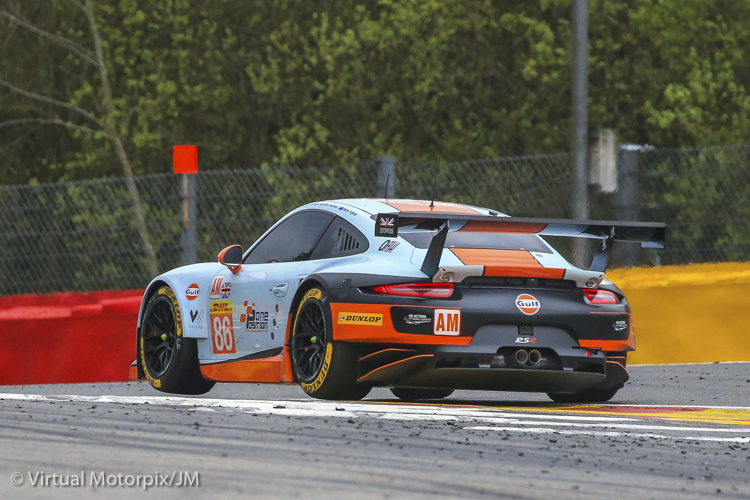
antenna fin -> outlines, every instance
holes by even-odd
[[[384,196],[386,204],[388,201],[388,190],[390,175],[390,173],[389,173],[386,180]]]
[[[433,186],[431,198],[431,202],[429,206],[432,209],[434,209],[434,203],[435,193],[439,171],[443,150],[444,134],[441,134],[441,140],[439,153],[437,166],[437,170],[434,182],[433,181]]]

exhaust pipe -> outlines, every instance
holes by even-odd
[[[531,350],[528,354],[528,364],[532,366],[536,366],[537,365],[541,362],[542,358],[541,352],[535,349]]]
[[[529,359],[529,355],[526,350],[520,349],[516,351],[515,356],[516,361],[520,364],[525,364]]]

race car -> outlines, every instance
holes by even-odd
[[[204,394],[217,382],[298,383],[309,396],[325,399],[357,400],[366,396],[373,387],[388,387],[396,397],[407,400],[447,398],[455,389],[537,392],[547,393],[555,402],[599,402],[611,399],[627,380],[626,354],[636,348],[629,305],[621,290],[604,276],[614,241],[633,241],[649,248],[664,248],[666,225],[659,223],[514,218],[493,210],[463,204],[420,200],[345,199],[311,203],[291,211],[261,236],[246,252],[237,244],[220,251],[217,262],[183,266],[156,277],[146,288],[138,317],[136,337],[137,358],[131,366],[130,378],[146,380],[159,391],[181,394]],[[542,238],[546,235],[595,238],[599,247],[589,270],[574,267]]]

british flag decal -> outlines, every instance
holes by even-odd
[[[232,283],[230,282],[224,282],[221,288],[220,297],[220,299],[230,299],[231,291],[231,287]]]
[[[386,237],[396,237],[398,233],[398,216],[394,214],[377,214],[376,221],[375,236]]]

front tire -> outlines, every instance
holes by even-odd
[[[305,293],[296,312],[290,342],[291,361],[296,376],[303,390],[310,396],[321,399],[338,400],[360,400],[371,391],[371,385],[357,383],[358,363],[358,350],[351,344],[332,341],[332,324],[329,301],[323,289],[313,288]]]
[[[182,334],[182,325],[180,308],[173,290],[168,286],[161,286],[149,301],[144,312],[138,345],[138,361],[150,385],[161,392],[188,395],[206,394],[216,383],[202,378],[199,366],[196,339],[184,338]]]
[[[405,401],[428,400],[433,400],[448,398],[454,391],[453,389],[430,389],[422,388],[400,387],[395,387],[390,389],[393,395],[400,399]]]

